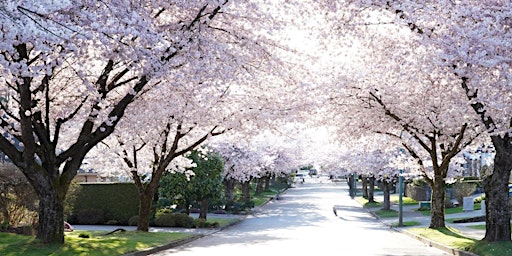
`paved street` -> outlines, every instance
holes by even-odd
[[[428,246],[421,242],[401,233],[397,232],[378,221],[348,196],[346,184],[339,184],[330,183],[307,183],[288,190],[277,200],[272,201],[266,205],[257,209],[253,214],[238,224],[182,246],[157,253],[152,255],[275,255],[279,253],[290,255],[314,255],[318,253],[327,253],[337,255],[449,255],[442,251]],[[336,204],[338,217],[334,216],[333,209]]]

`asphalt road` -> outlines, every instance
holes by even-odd
[[[265,256],[276,255],[373,255],[450,255],[440,250],[427,246],[423,243],[389,228],[377,221],[365,210],[349,197],[346,184],[327,183],[305,183],[288,190],[280,196],[280,200],[275,200],[258,209],[250,216],[238,224],[231,227],[179,247],[159,252],[152,255],[261,255]],[[333,205],[336,205],[338,217],[333,214]]]

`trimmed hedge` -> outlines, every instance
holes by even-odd
[[[68,221],[73,224],[96,222],[96,224],[115,223],[122,225],[128,225],[131,217],[138,215],[139,201],[138,193],[136,187],[131,183],[82,183],[73,206],[73,213]],[[97,216],[91,215],[91,212],[103,213],[103,216]],[[101,223],[97,222],[102,219]]]
[[[178,227],[191,228],[195,227],[195,225],[194,218],[184,213],[165,213],[167,214],[162,214],[155,218],[155,224],[156,226],[167,227]]]

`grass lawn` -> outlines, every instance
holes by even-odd
[[[252,192],[251,193],[251,201],[254,202],[254,206],[258,206],[263,204],[264,203],[270,199],[268,198],[274,197],[279,193],[280,193],[286,189],[286,187],[282,186],[284,187],[272,187],[268,190],[261,193],[257,195]]]
[[[463,208],[462,206],[458,206],[458,207],[449,208],[445,208],[445,214],[452,214],[459,213],[463,212]],[[428,216],[430,216],[431,215],[430,210],[426,210],[424,211],[420,211],[423,215]],[[474,206],[474,210],[480,210],[481,208],[481,204],[479,203],[475,203]]]
[[[512,255],[512,242],[495,242],[491,243],[482,241],[477,241],[474,245],[471,251],[476,254],[480,256],[505,256]]]
[[[380,218],[387,218],[398,217],[398,212],[394,210],[383,210],[381,209],[373,212]]]
[[[225,227],[233,223],[235,223],[241,220],[241,218],[216,218],[208,217],[207,215],[207,222],[211,223],[215,223],[215,222],[219,223],[219,227]]]
[[[412,228],[407,230],[415,234],[422,236],[438,243],[462,250],[469,251],[480,256],[505,256],[512,255],[512,242],[495,242],[491,243],[468,238],[461,235],[456,229],[449,227],[438,229],[420,228]],[[475,225],[480,229],[482,225]]]
[[[90,255],[94,256],[98,255],[120,255],[153,247],[166,244],[175,241],[192,236],[186,233],[148,232],[140,232],[132,231],[108,235],[104,236],[105,231],[83,231],[77,230],[71,233],[66,233],[64,245],[46,245],[41,243],[32,236],[24,236],[5,233],[0,233],[0,250],[4,256],[25,255],[23,256],[55,255],[63,256],[72,255]],[[80,238],[78,234],[89,234],[91,238]]]
[[[402,199],[403,206],[404,205],[418,205],[418,201],[415,200],[411,198],[403,196]],[[396,204],[400,203],[399,202],[399,195],[397,194],[392,194],[394,195],[390,195],[390,201]]]
[[[412,221],[403,221],[403,227],[407,227],[420,225],[421,224],[420,222]],[[393,223],[392,226],[394,227],[398,227],[398,221],[397,223]]]
[[[355,199],[359,204],[363,205],[364,208],[372,208],[381,207],[381,203],[377,202],[372,202],[371,204],[368,200],[368,199],[361,197],[355,197]]]
[[[420,236],[427,238],[438,243],[446,245],[450,247],[468,251],[474,244],[477,240],[465,237],[460,234],[456,229],[449,227],[445,228],[436,229],[424,228],[414,228],[408,229],[408,231]]]

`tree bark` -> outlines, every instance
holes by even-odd
[[[390,205],[391,207],[390,200],[390,191],[392,186],[393,185],[387,182],[382,182],[383,197],[382,210],[391,210]]]
[[[366,199],[368,199],[368,181],[366,176],[363,176],[361,177],[362,181],[362,197]]]
[[[271,177],[272,176],[269,175],[265,176],[265,178],[264,191],[268,191],[270,188],[270,183]]]
[[[56,191],[52,189],[48,189],[47,194],[39,194],[39,219],[37,237],[39,239],[45,243],[64,243],[64,205],[63,203],[64,199],[59,197]]]
[[[246,181],[242,183],[243,202],[249,202],[251,198],[250,193],[250,181]]]
[[[429,228],[445,228],[445,186],[444,177],[441,175],[435,175],[433,182],[431,185],[432,190],[431,203],[431,222]]]
[[[354,179],[353,176],[355,176],[351,174],[348,176],[347,183],[348,181],[349,190],[349,194],[353,199],[355,196]]]
[[[209,200],[207,199],[202,199],[200,203],[200,211],[199,218],[207,220],[207,215],[209,204]]]
[[[374,195],[375,177],[371,176],[369,177],[368,178],[368,202],[373,203],[375,202]]]
[[[508,182],[510,177],[510,172],[512,164],[512,158],[510,157],[512,153],[512,145],[508,136],[504,138],[493,137],[493,143],[496,152],[494,162],[494,169],[491,175],[484,177],[483,182],[486,199],[486,233],[483,240],[490,242],[501,241],[511,241],[511,229],[510,220],[511,216],[509,208]]]
[[[228,178],[224,178],[223,182],[224,186],[224,195],[227,202],[232,202],[234,199],[234,189],[236,184],[236,180]]]
[[[153,192],[148,190],[151,190],[147,188],[142,191],[139,190],[139,216],[138,220],[137,231],[148,232],[149,230],[149,222],[151,213],[151,209],[152,201],[154,193],[151,193]]]
[[[263,186],[264,178],[262,177],[263,178],[258,178],[257,183],[257,185],[255,190],[255,194],[257,195],[261,194],[261,193],[263,190]]]

